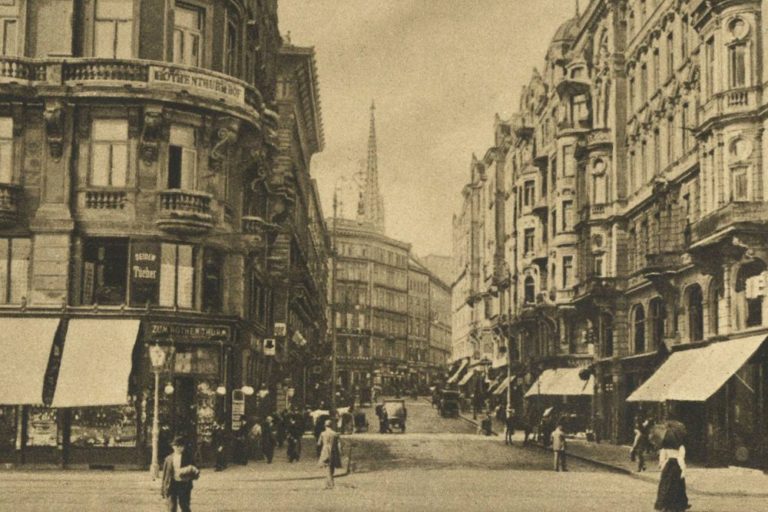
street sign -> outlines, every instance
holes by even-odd
[[[286,336],[287,332],[287,325],[284,323],[275,323],[274,326],[274,335],[278,337],[282,337]]]
[[[264,339],[264,345],[263,354],[266,356],[276,356],[276,346],[275,339],[271,338],[266,338],[268,339]]]

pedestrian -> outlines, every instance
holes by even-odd
[[[262,436],[262,431],[261,422],[259,417],[255,417],[254,422],[248,434],[248,438],[251,446],[251,457],[255,460],[261,460],[262,456],[261,444]]]
[[[223,471],[227,466],[226,454],[227,442],[227,435],[226,426],[220,421],[215,421],[213,426],[212,439],[215,452],[215,471]]]
[[[282,412],[275,414],[274,421],[274,426],[275,436],[278,448],[282,448],[286,438],[286,432],[287,410],[282,411]]]
[[[287,455],[289,463],[300,460],[301,444],[301,439],[303,432],[303,430],[297,421],[295,417],[289,417],[286,432]]]
[[[333,429],[332,422],[329,418],[324,424],[325,429],[320,436],[318,440],[318,445],[320,452],[318,464],[327,468],[327,476],[325,489],[334,489],[334,477],[335,469],[342,468],[341,461],[340,439],[338,434]]]
[[[505,443],[511,446],[515,430],[514,426],[515,420],[514,410],[510,409],[507,409],[504,415],[505,429]]]
[[[382,433],[393,433],[393,432],[390,426],[389,417],[386,407],[382,406],[381,413],[381,429]]]
[[[478,434],[481,434],[485,436],[491,436],[493,432],[492,427],[493,420],[490,412],[488,412],[484,418],[480,422],[478,428]]]
[[[663,444],[659,452],[659,465],[661,472],[656,501],[654,506],[655,510],[666,512],[681,512],[690,508],[686,490],[686,464],[685,460],[686,452],[684,444],[677,447]]]
[[[563,428],[562,422],[558,422],[556,428],[551,434],[552,448],[554,455],[554,467],[555,471],[567,471],[566,458],[566,437]]]
[[[161,497],[166,500],[167,508],[169,512],[191,512],[191,494],[193,486],[193,480],[199,478],[200,471],[195,467],[191,452],[185,451],[185,442],[183,438],[176,436],[172,442],[173,452],[164,459],[161,489]]]
[[[266,420],[262,426],[262,434],[261,438],[262,440],[261,447],[268,464],[271,464],[273,459],[276,439],[275,439],[273,419],[271,415],[266,418]]]
[[[637,472],[641,472],[646,470],[645,457],[645,453],[648,449],[649,442],[648,437],[647,422],[643,422],[639,416],[636,420],[634,430],[634,439],[630,455],[630,459],[633,461],[637,460]]]

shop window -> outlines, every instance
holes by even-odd
[[[208,312],[221,312],[223,304],[223,274],[224,256],[218,251],[208,248],[204,252],[203,269],[203,285],[202,295],[203,311]]]
[[[634,343],[634,350],[636,354],[640,354],[646,352],[645,322],[645,313],[642,305],[636,305],[632,314],[633,337]]]
[[[526,276],[524,283],[524,297],[525,303],[530,304],[535,303],[535,282],[533,276]]]
[[[755,259],[745,264],[740,267],[737,276],[735,289],[736,295],[736,309],[737,325],[742,328],[759,326],[763,324],[763,304],[765,296],[765,288],[766,266],[762,260]]]
[[[194,251],[193,246],[180,244],[162,243],[161,248],[160,294],[159,305],[165,307],[176,307],[190,309],[194,307]]]
[[[126,59],[132,58],[133,2],[124,0],[97,0],[95,12],[94,47],[94,56],[99,58]]]
[[[18,19],[14,17],[0,17],[0,29],[2,32],[0,35],[0,44],[2,44],[0,51],[3,56],[18,56],[18,47],[17,43],[18,37]]]
[[[100,447],[104,448],[121,447],[135,447],[137,439],[137,418],[135,406],[131,403],[121,406],[99,407],[92,407],[73,409],[71,414],[70,445],[76,447]]]
[[[704,336],[703,329],[703,300],[702,291],[699,285],[695,284],[688,287],[686,292],[687,296],[688,323],[689,333],[689,341],[698,341],[702,340]]]
[[[98,119],[93,121],[92,131],[90,185],[98,187],[124,187],[127,181],[128,163],[128,120],[108,119]]]
[[[14,149],[13,132],[13,120],[9,117],[0,117],[0,183],[9,184],[13,182],[13,169],[14,163],[13,153]]]
[[[17,418],[16,413],[17,409],[13,406],[0,406],[0,455],[13,453],[15,449],[16,436]]]
[[[168,157],[167,188],[171,189],[194,190],[197,171],[197,154],[194,128],[188,126],[172,125],[170,133],[170,141]]]
[[[126,293],[128,273],[128,239],[122,238],[97,238],[84,241],[83,253],[82,304],[120,305],[126,303]]]
[[[174,9],[173,62],[189,66],[198,67],[202,65],[204,17],[203,11],[197,7],[179,2],[177,2]]]
[[[651,334],[652,348],[657,349],[662,345],[665,333],[666,311],[666,307],[662,299],[658,297],[651,300],[650,305],[651,327]]]
[[[58,443],[59,438],[57,410],[38,406],[33,406],[28,408],[26,426],[26,447],[56,447]]]
[[[228,14],[227,26],[225,40],[226,41],[225,52],[224,72],[233,76],[239,76],[239,38],[238,19],[231,14]]]

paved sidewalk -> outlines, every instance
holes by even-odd
[[[693,464],[688,464],[686,482],[689,493],[714,496],[737,496],[768,497],[768,475],[761,471],[747,468],[734,467],[716,468],[708,468]],[[603,467],[608,470],[618,472],[657,484],[661,476],[656,451],[646,454],[646,471],[637,472],[637,463],[630,460],[630,446],[605,443],[596,443],[578,439],[568,439],[568,456]],[[503,436],[504,427],[501,422],[494,419],[494,431]],[[550,451],[538,443],[528,442],[529,449]],[[522,444],[523,438],[522,432],[516,432],[513,440]],[[471,415],[461,414],[462,418],[477,425],[478,421],[473,419]]]

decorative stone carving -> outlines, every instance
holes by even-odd
[[[65,118],[64,110],[62,102],[58,101],[52,101],[46,103],[43,116],[44,118],[46,133],[50,156],[55,160],[59,160],[63,153],[64,126]]]
[[[240,125],[239,120],[229,117],[219,118],[214,126],[211,143],[213,144],[209,158],[209,167],[214,170],[220,170],[222,162],[226,157],[226,148],[237,141]]]
[[[140,150],[141,157],[144,162],[149,164],[157,160],[159,149],[159,141],[163,138],[167,122],[166,117],[162,109],[157,107],[146,107],[144,111],[143,129]]]

